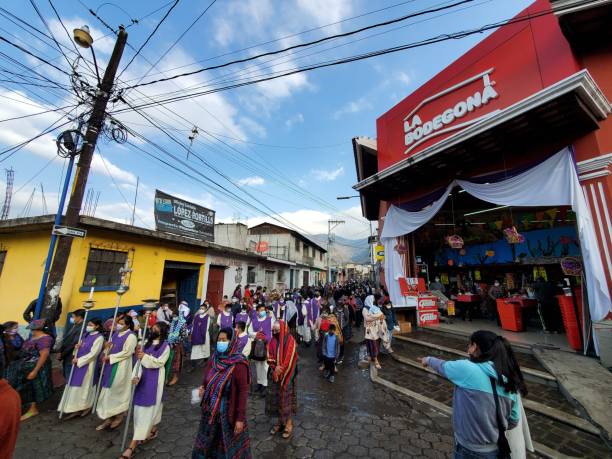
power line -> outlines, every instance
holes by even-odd
[[[187,28],[171,45],[157,60],[138,81],[137,84],[141,82],[149,73],[152,69],[156,67],[163,58],[177,45],[188,32],[207,12],[216,2],[218,0],[212,0],[210,3]]]
[[[123,69],[116,78],[120,78],[123,73],[127,70],[132,63],[141,52],[145,46],[146,46],[157,31],[172,11],[178,4],[180,0],[175,0],[174,3],[160,20],[153,30],[146,39]]]
[[[366,26],[347,32],[332,35],[308,42],[298,44],[280,49],[259,54],[249,57],[228,62],[168,77],[141,83],[137,83],[124,89],[128,89],[145,86],[157,83],[197,74],[207,71],[222,68],[241,63],[252,61],[262,57],[275,55],[292,50],[306,47],[325,42],[330,40],[354,35],[369,30],[404,21],[408,19],[431,13],[449,9],[462,4],[473,2],[475,0],[460,0],[452,4],[420,11],[389,20]]]
[[[68,58],[61,48],[60,44],[59,43],[54,36],[44,17],[40,11],[34,0],[30,0],[30,2],[35,11],[43,24],[49,33],[50,36],[56,45],[58,50],[63,55],[67,62],[70,67],[71,65],[70,61]]]
[[[60,111],[64,111],[69,108],[73,108],[75,106],[66,106],[58,108],[47,110],[35,113],[4,119],[0,120],[0,123],[11,121],[13,121],[37,116],[49,113],[59,112]],[[0,95],[0,97],[5,97],[7,96]],[[19,101],[16,99],[11,99],[14,100]],[[32,104],[27,104],[30,105],[34,105]]]
[[[243,48],[225,53],[212,57],[196,61],[190,64],[186,64],[149,75],[155,75],[162,74],[166,72],[192,66],[201,63],[235,54],[252,49],[258,48],[265,45],[281,41],[336,25],[349,21],[401,6],[409,3],[413,3],[417,0],[409,0],[370,11],[354,16],[342,19],[334,22],[311,28],[295,33],[271,40],[259,43]],[[126,80],[129,81],[137,80],[137,77],[132,80]]]
[[[187,95],[164,99],[157,100],[154,104],[148,103],[136,105],[135,108],[140,109],[148,107],[162,105],[201,96],[255,84],[313,70],[323,68],[349,63],[406,50],[425,46],[446,41],[459,39],[503,26],[522,22],[550,14],[553,14],[551,10],[544,10],[544,11],[490,24],[474,29],[448,34],[444,34],[419,41],[397,46],[351,56],[344,58],[321,62],[321,63],[300,67],[287,71],[272,72],[266,76],[248,81],[215,88],[209,90],[192,93]],[[131,109],[125,109],[122,111],[128,111]],[[114,113],[121,113],[121,110]]]
[[[57,70],[66,75],[70,77],[70,74],[64,70],[48,61],[48,60],[42,58],[11,41],[0,35],[0,40],[5,42],[14,47],[27,54]]]

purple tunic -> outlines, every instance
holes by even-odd
[[[112,346],[108,356],[121,352],[125,343],[129,336],[133,334],[133,332],[126,333],[122,336],[120,336],[118,331],[114,331],[112,338]],[[111,386],[112,364],[104,362],[102,381],[102,387],[107,388]]]
[[[246,334],[242,337],[238,337],[237,340],[237,346],[236,353],[242,353],[245,347],[248,342],[249,338],[248,334]]]
[[[268,316],[265,319],[261,320],[258,318],[253,321],[253,330],[256,332],[262,332],[266,337],[266,343],[270,342],[272,335],[272,318]]]
[[[142,365],[142,372],[139,383],[136,387],[134,394],[134,405],[146,407],[155,405],[157,400],[157,392],[159,375],[159,371],[164,369],[163,367],[159,368],[146,368]],[[156,349],[156,345],[151,345],[144,348],[144,353],[156,358],[160,357],[168,346],[168,342],[164,342]]]
[[[242,322],[246,323],[247,325],[250,319],[249,314],[246,312],[241,312],[237,314],[235,318],[235,323]]]
[[[79,358],[91,352],[94,342],[102,336],[99,332],[94,334],[88,334],[82,339],[81,344],[76,354],[76,358]],[[73,365],[73,369],[72,378],[69,385],[73,387],[80,387],[83,383],[83,381],[89,367],[89,364],[79,367],[77,365]]]
[[[193,324],[191,340],[192,345],[202,345],[206,344],[206,339],[209,323],[209,315],[205,313],[203,317],[199,314],[196,314],[193,321]]]
[[[220,318],[220,327],[221,329],[226,328],[233,328],[233,316],[230,314],[226,316],[224,313],[221,313]]]
[[[295,301],[296,309],[297,307],[298,317],[298,326],[300,326],[304,325],[305,320],[305,316],[303,315],[302,308],[303,307],[302,303],[297,303],[299,302]]]

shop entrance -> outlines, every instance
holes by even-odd
[[[275,271],[266,270],[265,273],[265,285],[269,291],[273,290],[274,288],[274,283]]]
[[[304,272],[303,270],[303,286],[308,286],[309,284],[309,272],[305,270]]]
[[[416,277],[426,277],[423,273],[429,270],[430,289],[439,296],[445,326],[468,332],[472,329],[485,328],[526,333],[521,339],[567,346],[572,343],[552,337],[565,333],[564,318],[575,324],[574,297],[564,298],[565,294],[572,295],[567,282],[574,288],[577,309],[581,309],[581,276],[567,276],[568,264],[581,261],[581,250],[576,228],[576,216],[568,206],[546,207],[518,207],[496,206],[473,197],[459,188],[455,188],[437,215],[426,224],[405,238],[408,246],[413,244],[415,260],[409,270]],[[579,334],[576,326],[570,333]],[[562,309],[569,302],[570,309]],[[567,336],[570,341],[577,336]],[[449,312],[448,300],[452,300]]]
[[[165,261],[160,297],[174,297],[176,306],[182,300],[187,301],[191,310],[194,311],[199,306],[198,301],[198,296],[199,274],[201,265],[197,264],[169,261]]]
[[[212,266],[212,264],[209,268],[208,277],[208,282],[207,287],[206,298],[214,308],[218,308],[221,303],[223,295],[224,282],[225,268],[218,266]]]

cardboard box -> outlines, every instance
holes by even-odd
[[[399,322],[400,329],[400,333],[411,333],[412,331],[412,326],[411,322],[407,321],[405,322]]]

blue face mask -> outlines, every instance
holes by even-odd
[[[266,316],[266,312],[264,311],[262,311],[258,313],[258,316],[261,318],[265,318]]]
[[[69,319],[69,323],[72,324],[74,324],[74,318],[72,315]]]
[[[223,341],[218,341],[217,344],[217,352],[221,353],[225,353],[227,350],[229,346],[229,342],[228,341],[222,342]]]

